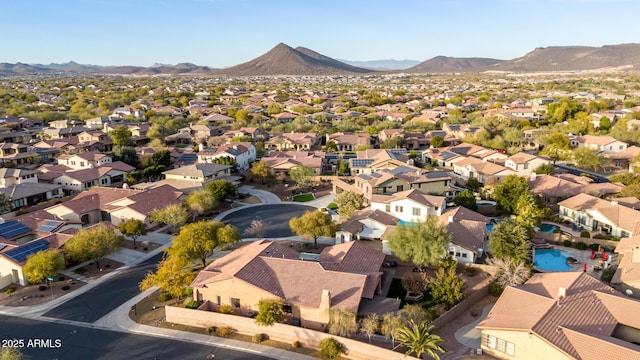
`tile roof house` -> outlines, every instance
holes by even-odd
[[[197,152],[198,163],[209,163],[214,162],[218,159],[223,158],[229,158],[234,160],[237,167],[237,170],[243,172],[249,170],[250,166],[256,159],[256,148],[251,142],[234,142],[229,144],[220,146],[215,148],[207,148],[202,144],[200,145],[201,149]]]
[[[338,151],[354,151],[360,145],[371,145],[371,137],[369,134],[363,133],[347,134],[338,132],[327,136],[327,141],[332,141],[336,144]]]
[[[445,209],[438,219],[439,223],[446,226],[448,231],[451,236],[451,241],[447,246],[447,252],[450,257],[458,262],[473,263],[484,254],[487,243],[488,230],[487,226],[490,222],[490,218],[468,209],[459,206]]]
[[[231,305],[236,313],[241,314],[257,310],[259,300],[263,298],[282,298],[290,317],[299,320],[303,328],[324,329],[329,320],[329,310],[339,308],[357,312],[363,299],[370,299],[381,292],[381,270],[384,254],[358,242],[351,242],[332,246],[324,249],[320,254],[308,259],[292,249],[274,242],[259,240],[245,245],[210,264],[200,272],[192,283],[194,300],[206,302],[216,309],[221,305]]]
[[[543,165],[547,165],[551,162],[546,159],[533,155],[522,152],[512,155],[504,161],[504,166],[513,170],[517,175],[522,176],[528,176],[535,171],[534,170]]]
[[[474,157],[469,157],[464,160],[455,163],[453,167],[455,174],[461,177],[465,181],[473,178],[484,184],[489,184],[497,182],[505,177],[514,173],[514,171],[508,168],[492,163],[483,161]]]
[[[616,290],[583,272],[536,273],[524,284],[506,288],[485,319],[476,326],[482,332],[481,347],[484,352],[499,359],[601,359],[606,358],[619,359],[640,359],[640,317],[631,314],[640,314],[640,302],[624,296]]]
[[[128,164],[118,161],[115,162],[108,162],[101,166],[76,170],[71,169],[60,172],[52,171],[39,175],[40,180],[48,181],[53,184],[61,185],[66,192],[77,192],[82,191],[94,186],[117,186],[125,182],[125,174],[136,169]]]
[[[64,154],[59,156],[57,160],[59,165],[64,165],[70,168],[75,170],[93,168],[112,163],[112,157],[108,155],[95,151],[90,151],[72,155],[68,155]]]
[[[441,216],[446,206],[446,198],[442,196],[435,196],[425,194],[416,189],[411,189],[390,195],[377,194],[372,196],[371,203],[371,211],[379,210],[391,215],[404,222],[410,223],[413,222],[420,222],[427,218],[428,215],[434,215]]]
[[[313,133],[282,133],[278,134],[274,134],[269,140],[265,142],[265,146],[270,150],[276,150],[280,151],[289,150],[311,150],[311,148],[319,143],[318,137]]]
[[[558,202],[565,200],[581,193],[584,186],[575,182],[566,180],[556,176],[543,174],[532,173],[529,177],[529,183],[532,193],[537,196],[540,201],[556,211],[558,210]]]
[[[206,184],[214,180],[227,180],[237,185],[239,178],[231,175],[231,165],[209,164],[197,164],[187,165],[163,172],[165,179],[155,182],[136,184],[133,188],[142,190],[155,188],[168,185],[186,194],[188,194],[194,191],[204,189]]]
[[[273,169],[275,173],[288,173],[289,170],[297,166],[304,166],[313,170],[315,175],[321,175],[323,170],[326,167],[324,153],[305,151],[284,151],[282,152],[272,151],[268,156],[262,157],[261,161],[265,161],[269,167]]]
[[[637,236],[626,238],[622,238],[614,250],[619,255],[618,265],[615,273],[611,281],[611,284],[622,284],[636,289],[640,289],[640,235],[635,235]]]
[[[572,145],[577,146],[581,146],[589,148],[605,154],[609,154],[616,153],[620,152],[624,150],[628,147],[627,143],[617,140],[610,136],[582,135],[584,136],[578,136],[571,140]]]
[[[374,240],[380,240],[382,235],[389,226],[395,226],[399,219],[381,210],[372,210],[369,208],[367,209],[359,210],[354,213],[351,218],[342,224],[336,233],[335,238],[337,244],[361,239]]]
[[[625,206],[615,201],[604,200],[587,194],[582,193],[558,203],[559,207],[559,216],[567,220],[573,221],[576,226],[591,231],[601,231],[620,238],[634,236],[640,234],[640,211]]]

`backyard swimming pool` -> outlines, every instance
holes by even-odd
[[[562,251],[555,249],[542,249],[540,250],[536,250],[535,253],[534,266],[538,269],[542,271],[554,272],[558,272],[571,271],[572,267],[568,265],[566,261],[567,257],[572,257],[572,254]]]
[[[553,233],[555,230],[559,228],[557,225],[550,224],[546,223],[541,223],[539,226],[540,231],[543,232]]]

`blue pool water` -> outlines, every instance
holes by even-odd
[[[552,224],[542,223],[539,225],[540,231],[544,232],[553,233],[556,229],[560,228],[557,226]]]
[[[535,252],[534,266],[541,271],[558,272],[568,271],[572,270],[571,266],[566,263],[567,257],[571,257],[571,254],[555,249],[543,249],[537,250]]]
[[[405,221],[403,220],[399,220],[397,224],[397,226],[405,226],[412,227],[417,225],[419,223]]]

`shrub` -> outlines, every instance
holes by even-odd
[[[57,279],[60,281],[64,281],[65,279],[65,277],[63,276],[61,276]]]
[[[168,301],[172,296],[168,293],[161,293],[158,297],[158,301],[163,302]]]
[[[216,336],[223,337],[227,337],[234,333],[234,330],[230,327],[226,326],[224,327],[220,327],[216,328],[215,332]]]
[[[587,245],[583,242],[577,242],[575,247],[579,250],[585,250],[587,249]]]
[[[470,277],[471,277],[475,275],[477,270],[473,267],[466,267],[465,270],[466,275]]]
[[[583,230],[582,232],[581,230],[580,237],[583,238],[590,238],[591,236],[590,237],[590,232],[585,230]]]
[[[39,291],[45,291],[47,288],[48,287],[44,285],[40,285],[38,288]]]
[[[67,285],[65,285],[60,288],[64,291],[70,290],[69,289],[71,288]]]
[[[219,306],[219,312],[225,314],[233,314],[234,312],[233,307],[230,305],[226,304]]]
[[[478,316],[478,312],[475,310],[471,310],[470,314],[472,317],[476,317]]]
[[[194,300],[191,300],[185,304],[185,307],[191,309],[197,309],[199,306],[199,302]]]
[[[190,297],[193,293],[193,288],[185,288],[185,289],[183,293],[184,296]]]
[[[562,245],[566,247],[570,247],[572,246],[572,242],[569,240],[563,240],[562,243]]]
[[[292,348],[295,349],[300,348],[301,346],[301,345],[300,341],[296,340],[294,340],[291,345]]]
[[[502,293],[504,289],[499,284],[495,283],[491,283],[490,285],[489,283],[489,293],[494,296],[500,296]]]
[[[327,205],[327,208],[331,210],[336,210],[338,209],[338,205],[337,204],[332,202]]]
[[[205,331],[206,331],[207,334],[212,334],[210,333],[215,332],[216,328],[212,326],[213,327],[207,327]]]
[[[254,343],[261,343],[264,339],[265,341],[265,335],[261,333],[259,333],[254,335],[253,334],[252,341]]]
[[[602,281],[608,284],[610,283],[615,273],[615,270],[613,269],[604,269],[602,273],[600,279]]]
[[[9,295],[15,292],[16,291],[16,287],[14,286],[10,286],[6,288],[5,292],[8,296]]]
[[[319,345],[320,351],[322,356],[328,358],[335,358],[341,355],[344,351],[344,345],[334,338],[332,337],[322,339]]]
[[[594,251],[598,251],[600,246],[601,245],[597,244],[593,243],[595,244],[590,244],[588,245],[589,249],[593,250]]]

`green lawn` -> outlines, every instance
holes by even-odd
[[[338,209],[338,205],[337,204],[332,202],[327,205],[327,208],[331,210],[336,210]]]
[[[315,199],[314,195],[311,193],[307,193],[303,194],[293,195],[293,201],[298,202],[306,202],[311,201]]]

